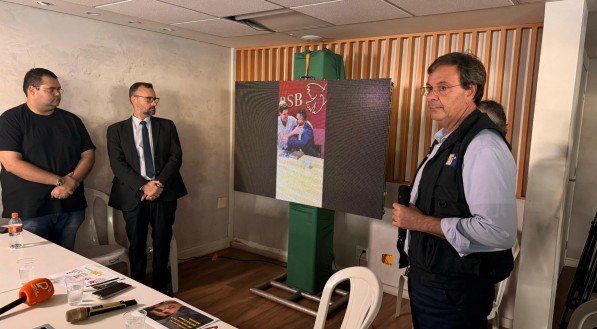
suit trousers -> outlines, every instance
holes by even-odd
[[[174,222],[177,205],[177,201],[164,201],[157,200],[153,201],[141,201],[135,209],[130,211],[123,211],[123,216],[125,220],[127,236],[129,241],[129,257],[131,268],[132,279],[146,284],[146,279],[147,257],[146,250],[148,230],[150,224],[152,228],[153,252],[153,288],[161,292],[166,292],[171,279],[170,275],[167,268],[169,258],[170,244],[172,237],[172,226]]]
[[[487,329],[488,323],[487,317],[491,310],[495,293],[495,288],[493,284],[487,284],[479,287],[453,290],[441,289],[424,285],[409,278],[408,283],[408,288],[414,329]]]

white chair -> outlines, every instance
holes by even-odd
[[[107,205],[109,198],[107,194],[90,188],[85,188],[85,195],[88,205],[85,215],[85,221],[81,226],[77,234],[85,241],[85,245],[81,247],[77,247],[75,251],[79,254],[96,262],[109,267],[119,263],[125,263],[127,271],[126,275],[130,275],[130,264],[126,248],[118,244],[115,239],[114,226],[114,221],[113,208]],[[95,211],[95,205],[99,198],[104,203],[106,208],[106,226],[108,245],[103,245],[99,243],[96,225]]]
[[[588,321],[592,323],[585,323],[589,318],[597,313],[597,299],[593,299],[595,300],[590,300],[584,303],[577,307],[577,309],[573,312],[568,325],[568,329],[581,329],[585,326],[590,324],[589,328],[593,328],[595,324],[593,321]]]
[[[323,290],[315,322],[314,329],[323,329],[325,325],[327,315],[332,294],[338,284],[346,280],[350,280],[350,293],[345,315],[340,329],[365,329],[369,327],[374,320],[381,306],[383,291],[381,283],[375,274],[369,268],[356,266],[344,269],[337,272],[329,278]]]
[[[499,308],[510,277],[509,277],[499,282],[496,286],[496,294],[491,311],[487,318],[488,320],[492,320],[492,329],[499,329],[499,322],[500,318],[499,313]],[[520,247],[517,241],[512,249],[513,257],[515,262],[519,253]]]

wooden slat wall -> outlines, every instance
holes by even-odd
[[[512,144],[514,156],[518,163],[517,186],[517,198],[524,198],[526,185],[533,105],[533,92],[536,81],[536,60],[540,43],[542,24],[521,25],[389,36],[342,40],[337,40],[329,43],[303,44],[236,49],[236,81],[279,81],[292,79],[294,53],[308,50],[319,50],[325,47],[344,57],[346,79],[390,78],[393,82],[392,101],[386,175],[388,181],[402,183],[411,182],[417,166],[425,154],[437,129],[437,124],[432,122],[425,110],[424,101],[418,90],[425,84],[427,77],[426,69],[436,57],[452,51],[470,52],[480,58],[486,67],[488,83],[485,88],[485,98],[496,100],[504,105],[508,122],[507,140]]]

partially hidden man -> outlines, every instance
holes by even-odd
[[[110,164],[114,174],[109,205],[122,211],[129,243],[129,255],[131,266],[132,278],[145,284],[147,262],[146,247],[149,224],[152,228],[153,254],[153,288],[164,293],[170,293],[169,286],[171,278],[167,269],[172,231],[178,199],[186,195],[187,191],[179,171],[182,164],[182,151],[176,127],[172,121],[154,116],[159,99],[151,83],[139,82],[133,84],[129,90],[129,98],[133,112],[131,117],[108,127],[107,134],[107,142]]]
[[[51,71],[41,68],[35,68],[28,71],[24,77],[23,90],[26,96],[25,103],[4,112],[0,118],[0,160],[2,167],[0,182],[2,187],[3,217],[10,217],[11,212],[18,212],[23,220],[23,228],[63,247],[73,250],[78,229],[84,220],[86,204],[83,182],[93,167],[95,159],[95,147],[81,119],[71,112],[58,108],[63,94],[63,90],[57,76]]]
[[[515,163],[504,136],[496,125],[476,108],[482,99],[487,74],[482,63],[472,55],[460,53],[450,53],[437,58],[428,69],[428,80],[423,92],[431,119],[439,123],[440,129],[435,135],[435,140],[428,154],[419,166],[412,187],[410,207],[393,204],[393,225],[409,229],[408,254],[410,265],[408,272],[408,287],[414,328],[485,329],[495,294],[494,285],[509,276],[514,266],[511,250],[517,239],[517,217],[515,195]]]

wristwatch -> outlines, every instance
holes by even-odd
[[[55,185],[58,187],[64,185],[64,181],[65,182],[63,177],[59,177]]]

